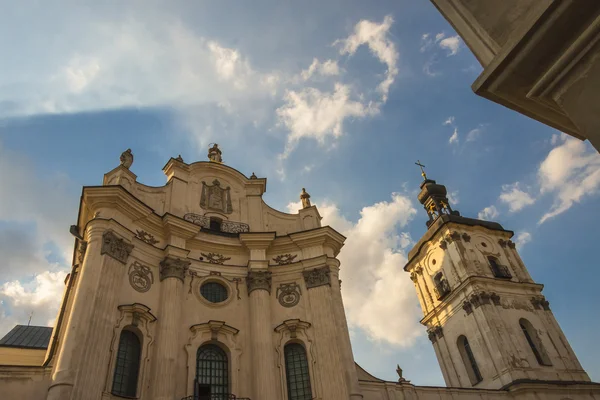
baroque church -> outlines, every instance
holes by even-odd
[[[339,270],[344,268],[337,258],[346,238],[329,226],[322,226],[319,213],[304,188],[301,193],[302,207],[295,215],[273,209],[263,201],[267,180],[253,174],[249,177],[225,164],[217,144],[209,148],[208,161],[186,163],[181,157],[171,158],[163,168],[168,183],[156,188],[139,183],[131,168],[134,156],[129,149],[121,155],[121,164],[104,176],[103,185],[83,187],[77,223],[70,228],[75,240],[71,274],[67,276],[61,305],[54,328],[18,325],[0,340],[0,399],[57,400],[203,400],[207,399],[300,400],[556,399],[600,399],[600,384],[590,382],[542,294],[543,285],[533,281],[511,240],[513,233],[497,223],[464,217],[450,207],[445,187],[424,176],[418,199],[427,213],[427,231],[410,252],[404,269],[414,284],[424,315],[422,322],[435,350],[447,387],[426,387],[411,385],[398,367],[399,381],[377,379],[355,363],[340,288]]]

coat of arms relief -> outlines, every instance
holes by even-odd
[[[232,213],[232,204],[231,200],[230,187],[222,188],[218,179],[215,179],[212,183],[212,185],[207,185],[206,182],[202,181],[202,188],[200,206],[205,209],[209,209],[227,214]]]

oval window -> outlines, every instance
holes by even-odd
[[[222,302],[226,300],[228,296],[228,292],[226,288],[221,284],[217,282],[207,282],[200,287],[200,292],[203,297],[210,302],[214,303],[218,303]]]

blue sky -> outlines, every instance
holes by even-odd
[[[597,211],[600,187],[600,157],[591,146],[474,95],[469,87],[482,68],[445,20],[428,1],[307,1],[296,4],[268,1],[243,2],[177,1],[84,2],[54,1],[43,7],[31,1],[11,2],[0,0],[0,183],[0,335],[17,323],[25,323],[33,310],[33,324],[53,323],[73,245],[67,226],[75,222],[81,186],[101,184],[103,175],[117,165],[122,151],[131,147],[136,158],[132,169],[144,184],[161,185],[166,181],[161,169],[169,157],[180,155],[188,162],[206,159],[207,144],[219,142],[225,163],[243,172],[269,178],[265,201],[281,210],[293,209],[304,186],[328,223],[349,237],[341,254],[343,291],[357,362],[380,378],[394,380],[396,363],[415,384],[444,385],[433,351],[418,321],[421,317],[412,283],[402,270],[408,249],[424,234],[426,215],[415,199],[421,177],[414,163],[418,158],[426,165],[429,176],[448,186],[454,206],[464,215],[495,220],[516,233],[521,255],[535,280],[546,285],[545,294],[568,339],[593,380],[600,380],[600,351],[593,336],[600,327],[593,295],[600,277],[594,251],[600,232],[600,215]]]

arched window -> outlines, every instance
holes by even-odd
[[[303,346],[297,343],[289,343],[284,348],[288,400],[312,400],[312,395],[308,363],[306,352]]]
[[[466,337],[463,335],[458,338],[457,345],[470,380],[473,386],[482,381],[483,379],[481,374],[469,343]]]
[[[213,344],[208,344],[200,347],[197,352],[197,361],[196,380],[197,384],[196,393],[199,398],[203,399],[205,395],[207,399],[226,399],[229,392],[228,365],[228,357],[224,350]]]
[[[115,366],[112,388],[112,393],[120,396],[135,397],[137,393],[137,387],[140,363],[141,345],[139,338],[134,332],[127,330],[122,330],[120,337],[119,344]]]
[[[447,280],[441,271],[435,275],[433,279],[434,283],[434,291],[438,300],[442,299],[444,297],[449,294],[451,290]]]
[[[544,349],[540,339],[534,327],[528,320],[524,319],[520,319],[519,324],[522,331],[531,349],[534,354],[537,361],[541,365],[551,366],[552,364]]]

